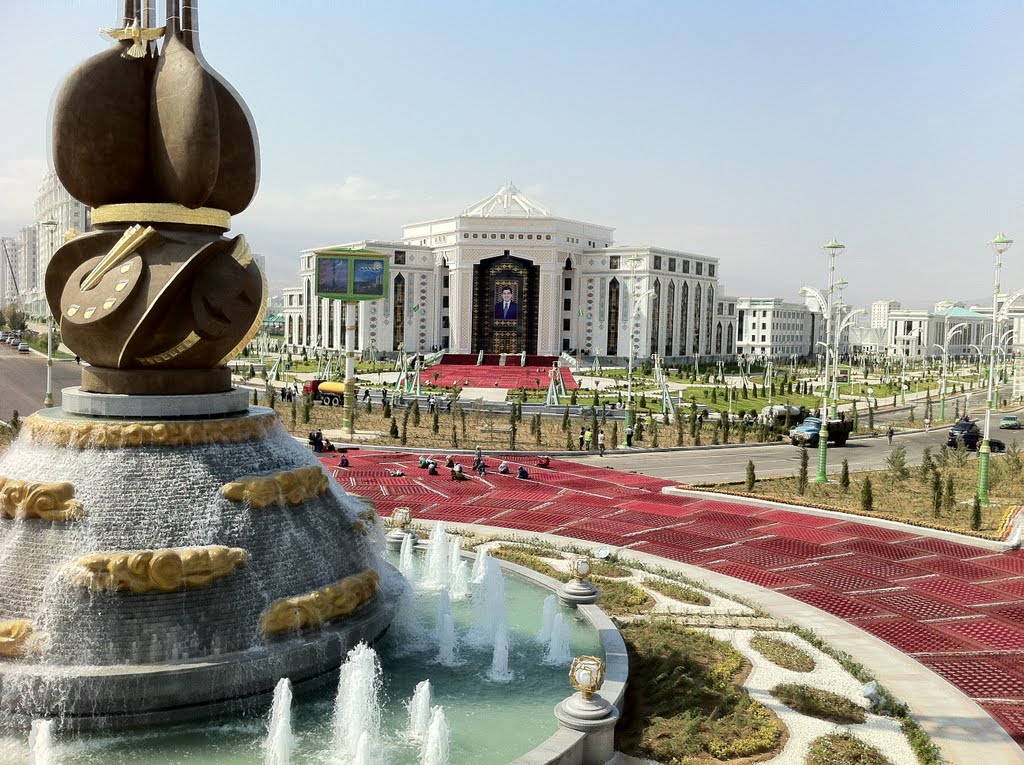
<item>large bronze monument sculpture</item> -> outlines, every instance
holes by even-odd
[[[118,727],[193,718],[263,702],[283,675],[300,689],[322,682],[352,644],[377,638],[390,623],[400,578],[378,555],[374,540],[381,539],[375,513],[341,493],[312,455],[286,433],[271,410],[248,406],[248,392],[232,389],[227,366],[260,325],[266,301],[265,282],[242,235],[227,238],[231,215],[244,211],[257,190],[259,153],[254,126],[240,97],[205,61],[199,49],[195,0],[169,1],[162,29],[131,0],[117,26],[107,31],[117,42],[72,71],[57,96],[52,150],[58,177],[74,196],[94,207],[94,231],[76,236],[57,250],[46,273],[46,294],[66,344],[86,361],[81,387],[64,390],[62,408],[44,409],[27,419],[19,439],[0,460],[0,713],[12,720],[50,717],[67,727]]]

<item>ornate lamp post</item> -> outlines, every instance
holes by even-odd
[[[992,337],[989,364],[989,372],[983,440],[979,450],[978,495],[981,504],[989,504],[989,468],[991,417],[994,404],[994,375],[996,359],[996,348],[998,337],[998,302],[1000,286],[1000,274],[1003,256],[1014,242],[1001,233],[988,243],[995,253],[995,270],[992,317]]]
[[[829,407],[830,362],[833,301],[836,283],[835,274],[835,259],[845,250],[845,246],[833,239],[822,247],[829,259],[829,276],[827,293],[823,295],[819,290],[811,287],[805,287],[800,290],[801,295],[814,297],[825,317],[825,336],[824,383],[822,389],[822,407],[821,428],[819,432],[818,457],[818,468],[815,483],[827,483],[827,423]]]
[[[52,313],[47,304],[47,361],[46,390],[43,405],[45,407],[54,407],[54,401],[52,390],[53,341],[54,326]],[[54,252],[53,240],[54,232],[58,225],[57,221],[53,219],[48,219],[40,222],[40,226],[48,230],[49,250],[49,256],[52,260]]]
[[[948,353],[950,345],[954,336],[967,327],[967,323],[961,322],[956,325],[950,330],[946,334],[944,338],[945,344],[934,344],[934,346],[939,348],[942,352],[942,365],[940,383],[939,421],[942,422],[945,418],[945,400],[948,370]]]

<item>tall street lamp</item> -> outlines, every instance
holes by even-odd
[[[1000,274],[1003,256],[1014,242],[1001,232],[989,243],[995,253],[995,271],[992,316],[992,337],[990,354],[989,373],[983,440],[979,452],[978,496],[981,504],[989,504],[989,467],[991,418],[994,401],[994,375],[996,359],[996,349],[998,338],[998,302],[1000,287]]]
[[[825,336],[824,383],[822,389],[822,412],[818,448],[818,471],[815,479],[815,483],[827,483],[827,442],[828,438],[827,425],[829,405],[830,370],[830,357],[833,303],[836,282],[835,275],[835,260],[845,250],[845,246],[833,239],[822,247],[829,260],[829,274],[827,295],[812,287],[805,287],[800,290],[801,295],[815,297],[825,317]]]
[[[47,359],[46,390],[43,405],[45,407],[54,407],[54,401],[52,390],[53,341],[54,326],[52,313],[49,309],[48,301],[46,301],[47,309]],[[53,219],[48,219],[40,222],[40,226],[48,231],[49,258],[51,261],[54,254],[53,239],[54,232],[58,225],[57,221]]]

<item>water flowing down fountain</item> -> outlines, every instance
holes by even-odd
[[[425,585],[431,589],[438,589],[447,588],[449,584],[450,571],[448,535],[443,521],[436,521],[430,536],[426,562],[426,570]]]
[[[413,553],[414,545],[413,535],[407,533],[403,538],[400,549],[399,571],[403,574],[410,583],[412,583],[414,575]]]
[[[380,749],[381,723],[380,694],[382,683],[381,667],[376,652],[365,644],[360,644],[348,652],[346,663],[341,666],[335,703],[333,729],[333,751],[339,755],[344,762],[358,762],[361,748],[369,754]]]
[[[557,599],[555,595],[550,595],[544,598],[541,628],[537,637],[538,642],[542,645],[548,645],[550,642],[553,623],[557,608]]]
[[[547,654],[544,660],[545,664],[553,666],[568,665],[572,658],[570,643],[571,639],[571,626],[564,618],[561,613],[556,613],[553,619]]]
[[[367,731],[363,731],[359,736],[355,750],[355,755],[350,761],[352,765],[377,765],[380,758],[375,758],[371,742],[371,736]]]
[[[450,731],[442,706],[435,706],[431,713],[427,732],[422,749],[422,755],[420,761],[423,765],[449,765]]]
[[[467,560],[460,560],[454,571],[452,579],[451,598],[456,601],[465,600],[469,595],[469,566]]]
[[[292,693],[290,679],[282,678],[275,687],[273,702],[268,723],[268,734],[264,746],[264,765],[289,765],[293,743],[291,720]]]
[[[428,679],[420,682],[415,686],[413,695],[408,704],[409,720],[406,735],[411,739],[417,741],[425,740],[428,730],[431,714],[431,698],[432,692],[430,680]]]
[[[54,723],[49,720],[33,720],[29,736],[29,765],[58,765],[54,751],[53,733]]]
[[[508,630],[504,621],[496,625],[492,664],[487,676],[490,681],[501,683],[508,683],[515,677],[509,668],[509,643]]]
[[[53,169],[70,195],[91,207],[92,231],[68,231],[47,265],[44,294],[65,346],[81,358],[81,385],[62,391],[62,406],[45,408],[25,419],[17,439],[0,458],[0,639],[0,716],[23,727],[40,718],[74,729],[133,727],[265,709],[281,676],[296,678],[295,692],[314,688],[354,644],[376,640],[389,626],[403,580],[377,553],[383,541],[375,512],[337,488],[317,459],[287,432],[272,409],[249,405],[251,390],[233,387],[229,365],[261,328],[267,304],[267,283],[243,234],[227,235],[257,192],[260,157],[254,122],[239,94],[206,61],[199,46],[198,0],[168,0],[162,26],[151,3],[128,0],[107,33],[115,42],[71,71],[54,99],[52,133]]]
[[[461,561],[461,537],[456,535],[449,535],[449,552],[448,571],[449,579],[453,576],[458,567],[458,565]]]

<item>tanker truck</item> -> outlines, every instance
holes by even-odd
[[[311,394],[314,401],[320,401],[326,406],[340,406],[344,404],[344,383],[333,381],[311,380],[303,383],[303,394]]]

